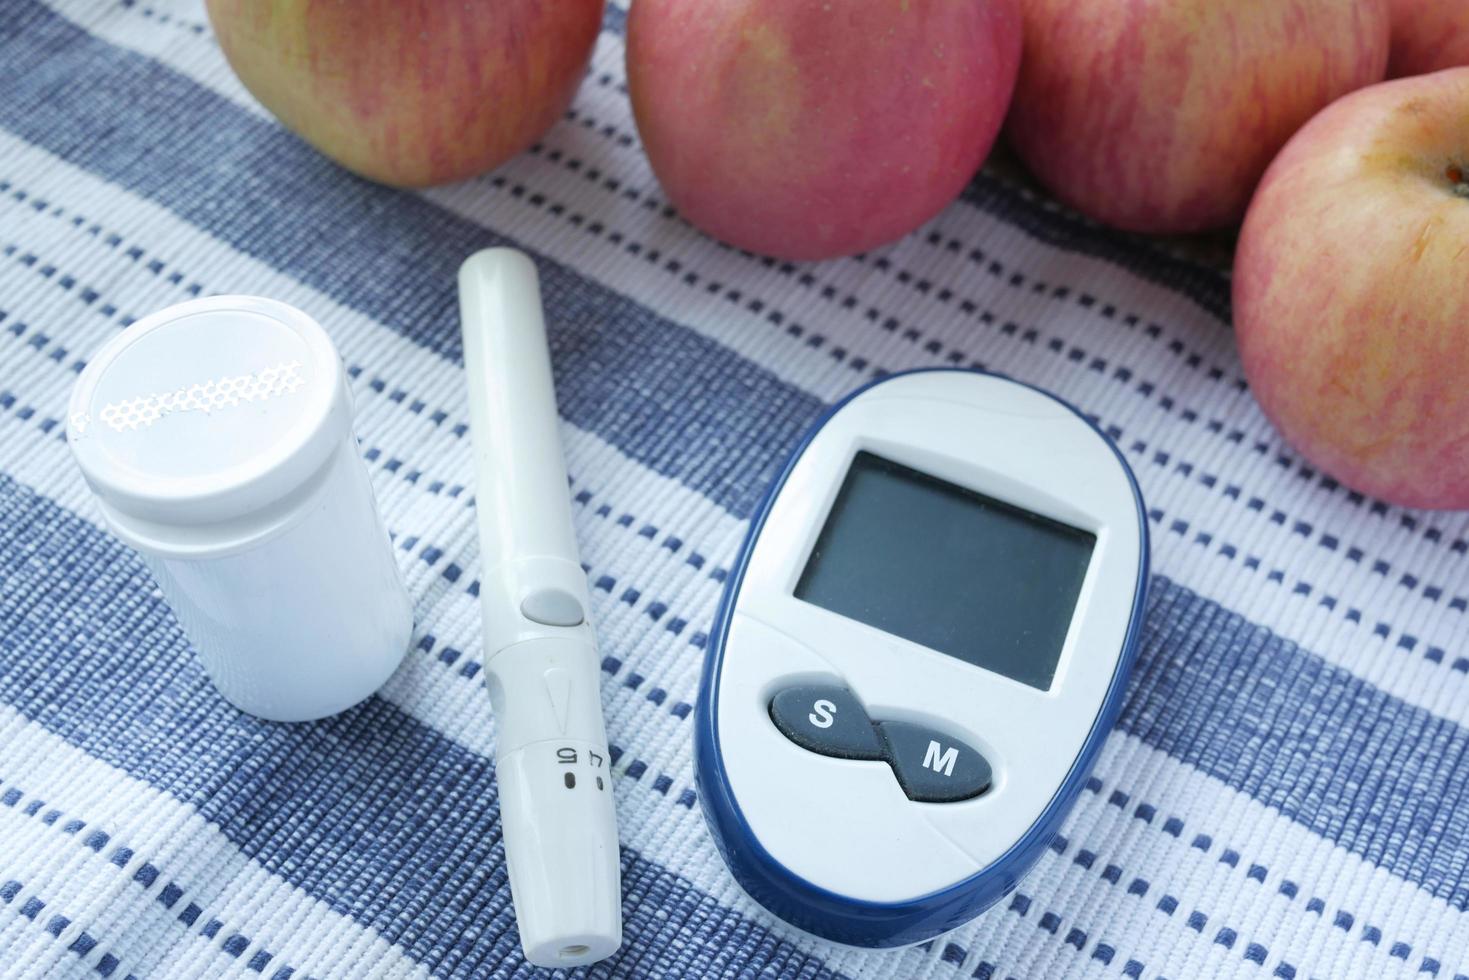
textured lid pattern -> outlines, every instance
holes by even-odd
[[[232,520],[276,502],[310,478],[349,431],[341,364],[325,332],[314,320],[287,304],[253,297],[223,296],[182,303],[140,320],[104,346],[81,375],[71,399],[68,438],[86,478],[103,502],[126,515],[164,524],[195,524]]]

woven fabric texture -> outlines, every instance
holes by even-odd
[[[578,533],[593,589],[623,846],[626,946],[589,977],[1203,978],[1467,977],[1469,966],[1469,521],[1464,514],[1409,512],[1355,494],[1312,469],[1272,431],[1247,392],[1228,322],[1228,279],[1215,268],[1157,244],[1102,232],[997,173],[982,173],[943,214],[896,245],[853,259],[800,267],[749,257],[705,239],[673,215],[641,155],[623,84],[623,9],[614,3],[574,108],[535,148],[486,178],[412,194],[353,179],[280,127],[243,91],[224,63],[199,4],[154,0],[0,1],[0,974],[19,977],[522,977],[536,975],[520,955],[503,862],[476,601],[477,543],[453,271],[473,249],[510,243],[533,254],[543,277]],[[1097,420],[1137,472],[1151,519],[1154,576],[1140,659],[1118,724],[1064,829],[1014,895],[965,928],[921,947],[874,954],[835,947],[787,930],[738,891],[707,836],[693,780],[690,709],[717,599],[758,498],[804,429],[833,401],[879,374],[924,365],[982,365],[1054,391]],[[420,626],[402,669],[367,703],[323,723],[285,727],[241,715],[216,695],[139,559],[107,533],[62,438],[68,393],[87,357],[132,320],[176,301],[225,291],[271,295],[308,311],[328,328],[349,366],[362,448]]]

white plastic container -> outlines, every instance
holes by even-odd
[[[342,364],[325,331],[312,318],[285,303],[254,297],[220,296],[179,304],[137,321],[103,347],[84,370],[72,393],[67,441],[113,532],[142,555],[220,693],[240,709],[270,720],[299,721],[321,718],[352,706],[374,692],[398,666],[410,640],[413,613],[352,434],[351,402]]]

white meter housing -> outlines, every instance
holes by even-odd
[[[720,851],[747,892],[778,916],[813,933],[855,946],[897,946],[926,940],[974,917],[1014,887],[1041,853],[1076,798],[1117,711],[1138,635],[1147,573],[1147,523],[1134,477],[1110,441],[1069,405],[1029,386],[973,370],[924,370],[894,376],[857,392],[819,423],[795,454],[758,513],[724,596],[706,661],[697,722],[697,762],[701,799]]]

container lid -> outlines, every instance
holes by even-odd
[[[247,296],[217,296],[176,305],[135,322],[103,347],[83,371],[72,393],[67,437],[85,477],[116,528],[127,537],[156,538],[160,532],[235,523],[278,506],[304,487],[351,432],[348,396],[340,360],[325,331],[305,313],[279,301]]]

